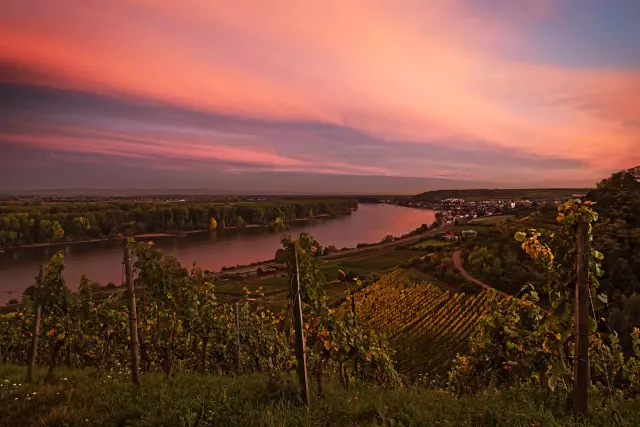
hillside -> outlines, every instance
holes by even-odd
[[[414,196],[414,199],[430,201],[440,201],[445,199],[456,198],[468,200],[523,200],[527,199],[532,200],[562,200],[570,198],[575,194],[587,194],[591,189],[581,188],[544,188],[542,189],[479,189],[457,190],[440,190],[428,191]]]
[[[414,278],[407,271],[397,270],[383,276],[380,280],[355,294],[359,314],[362,320],[378,331],[385,333],[389,338],[391,346],[397,351],[393,356],[398,371],[412,378],[440,373],[445,373],[457,353],[465,350],[468,338],[477,332],[480,322],[489,311],[492,296],[485,292],[475,295],[466,295],[462,293],[452,293],[437,286]],[[341,309],[349,311],[351,303],[347,302]]]
[[[345,252],[328,259],[319,243],[309,233],[282,237],[282,276],[214,282],[197,266],[189,270],[148,243],[130,242],[125,250],[128,294],[117,288],[108,298],[94,298],[92,282],[84,277],[76,294],[70,292],[64,279],[64,253],[57,253],[41,270],[33,293],[0,315],[0,425],[204,426],[217,425],[430,425],[552,426],[573,425],[567,403],[573,396],[576,414],[587,417],[578,425],[640,426],[640,322],[637,317],[639,297],[633,284],[637,277],[639,174],[633,169],[603,181],[592,195],[602,207],[599,216],[590,200],[574,200],[531,207],[524,216],[506,215],[471,220],[459,218],[456,223],[408,234],[406,238]],[[597,328],[575,335],[573,316],[576,294],[571,287],[582,256],[590,258],[583,275],[593,319],[602,319]],[[627,262],[626,283],[602,273],[603,258]],[[593,242],[589,252],[576,251],[577,236]],[[585,340],[583,357],[573,351]],[[588,383],[573,385],[581,373]],[[582,221],[594,226],[580,231]],[[310,404],[310,409],[301,408],[300,399]]]
[[[286,376],[276,381],[269,381],[266,375],[253,374],[239,377],[199,376],[187,373],[165,380],[161,374],[143,374],[139,391],[133,391],[128,374],[122,370],[105,373],[101,376],[94,370],[61,370],[51,381],[28,385],[23,383],[25,371],[24,367],[0,366],[0,427],[52,426],[57,427],[98,426],[110,427],[191,426],[204,427],[235,426],[445,426],[449,427],[466,426],[520,427],[543,426],[613,426],[610,412],[596,403],[588,423],[576,422],[566,408],[567,394],[544,392],[528,389],[493,391],[474,396],[455,397],[450,392],[414,387],[395,390],[375,388],[345,389],[336,382],[327,383],[325,396],[319,399],[313,392],[310,409],[298,403],[294,376]],[[617,407],[623,421],[621,427],[640,425],[640,403],[628,400]]]

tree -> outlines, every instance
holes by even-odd
[[[51,238],[52,234],[51,225],[51,221],[44,219],[39,221],[38,226],[38,235],[39,241],[44,242],[49,242]]]
[[[276,262],[280,263],[285,262],[286,258],[286,254],[285,249],[279,248],[280,249],[276,250],[274,258]]]
[[[329,245],[323,249],[323,255],[329,255],[338,252],[338,250],[335,245]]]
[[[60,241],[63,239],[64,235],[64,230],[60,223],[59,222],[54,220],[51,224],[51,234],[53,241]]]
[[[602,251],[604,255],[604,267],[605,275],[600,281],[603,288],[613,300],[616,293],[627,296],[635,292],[640,292],[640,166],[618,172],[598,183],[596,189],[591,191],[587,197],[595,203],[594,209],[600,214],[601,219],[594,229],[594,242]]]

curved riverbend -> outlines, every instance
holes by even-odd
[[[0,254],[0,305],[12,298],[20,299],[24,289],[34,283],[40,265],[60,249],[65,253],[65,277],[70,288],[75,290],[82,274],[86,274],[91,280],[104,284],[111,282],[122,283],[122,241],[112,240],[10,250]],[[217,271],[222,267],[271,259],[280,245],[281,233],[272,234],[266,228],[254,228],[223,230],[190,234],[186,236],[159,237],[152,239],[157,247],[167,253],[173,254],[186,266],[196,263],[204,269]],[[424,224],[431,224],[435,218],[435,211],[424,210],[386,205],[360,204],[358,210],[349,215],[310,221],[295,221],[287,233],[295,235],[305,231],[311,233],[323,246],[334,245],[338,248],[355,246],[359,243],[377,243],[387,235],[399,236]]]

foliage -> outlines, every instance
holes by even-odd
[[[399,371],[414,378],[425,376],[431,380],[437,374],[445,371],[456,353],[465,349],[467,338],[474,334],[482,318],[487,314],[492,296],[486,293],[470,296],[459,293],[453,294],[438,287],[413,277],[400,269],[386,274],[377,282],[366,287],[352,296],[357,302],[359,319],[374,330],[389,337],[390,343],[397,351],[393,357]],[[345,313],[351,310],[351,302],[345,302],[339,309]]]
[[[296,362],[291,350],[290,317],[286,312],[278,314],[253,302],[265,295],[259,290],[253,295],[246,289],[237,304],[220,303],[210,278],[197,266],[188,271],[173,257],[164,255],[149,243],[140,243],[130,240],[129,245],[135,252],[134,268],[142,371],[146,372],[161,371],[168,377],[186,371],[221,374],[259,372],[283,372],[293,369]],[[34,316],[34,302],[43,306],[42,336],[39,341],[38,364],[49,363],[51,375],[60,355],[64,353],[66,366],[94,367],[102,371],[128,366],[129,350],[128,313],[120,291],[101,301],[93,301],[94,286],[88,278],[82,277],[78,293],[71,294],[66,287],[62,273],[64,268],[63,257],[59,252],[45,266],[44,280],[35,287],[33,300],[27,296],[17,311],[0,315],[2,360],[7,363],[24,363]],[[352,313],[337,317],[326,305],[325,282],[316,262],[316,256],[322,249],[310,235],[302,235],[296,241],[300,264],[300,276],[304,291],[304,322],[311,366],[323,366],[325,375],[337,374],[341,364],[356,357],[361,367],[358,381],[398,385],[399,381],[389,357],[386,342],[364,327]],[[285,247],[291,247],[284,238]]]
[[[346,386],[350,375],[357,381],[363,381],[386,385],[400,385],[401,381],[394,368],[390,356],[391,351],[385,339],[377,334],[372,328],[360,321],[359,313],[350,311],[335,311],[328,308],[325,287],[326,282],[323,274],[318,265],[317,258],[322,252],[321,246],[307,233],[301,233],[296,241],[285,235],[282,240],[287,266],[292,284],[298,274],[302,304],[306,344],[310,366],[320,379],[325,369],[337,369]],[[354,371],[350,374],[345,365],[350,361],[354,361]],[[288,317],[285,312],[292,310],[290,305],[283,313],[284,318]],[[322,387],[319,383],[319,394]],[[296,256],[298,269],[296,272]]]
[[[602,180],[593,191],[589,193],[588,198],[596,203],[594,207],[601,217],[601,221],[594,227],[594,242],[600,249],[604,255],[604,274],[600,281],[601,288],[614,300],[623,296],[628,296],[634,292],[640,292],[640,166],[623,171],[617,172],[607,179]]]
[[[451,252],[447,252],[445,246],[433,247],[436,252],[432,253],[429,257],[420,262],[416,266],[417,269],[434,277],[450,285],[456,285],[460,287],[464,286],[467,283],[463,277],[458,271],[454,265]]]
[[[148,233],[171,233],[198,230],[222,229],[228,226],[267,225],[279,218],[288,221],[305,218],[315,215],[328,215],[347,214],[357,207],[356,201],[348,199],[288,199],[270,202],[214,203],[195,203],[191,202],[169,203],[99,202],[50,204],[26,203],[12,203],[0,204],[0,247],[6,247],[64,241],[74,241],[112,237],[131,236]]]
[[[450,375],[452,387],[459,392],[474,392],[490,386],[512,386],[519,383],[535,381],[554,390],[560,387],[568,391],[572,383],[574,354],[574,293],[579,255],[576,250],[576,231],[579,223],[586,222],[590,242],[592,228],[591,223],[599,219],[591,201],[584,202],[577,200],[570,200],[559,206],[557,220],[561,226],[557,233],[544,232],[533,229],[515,234],[515,238],[521,245],[525,252],[539,263],[545,273],[546,280],[545,291],[549,296],[550,309],[543,312],[538,303],[538,296],[531,285],[522,290],[531,292],[519,298],[510,298],[494,306],[491,314],[482,325],[482,332],[471,341],[471,354],[458,356]],[[618,387],[621,393],[636,395],[640,389],[640,353],[636,347],[640,336],[640,331],[636,329],[633,333],[634,352],[626,358],[615,333],[606,334],[598,331],[596,320],[591,318],[589,340],[591,377],[595,386],[610,391],[612,387]],[[598,278],[602,276],[601,265],[603,254],[592,247],[586,256],[589,270],[589,292],[592,312],[598,311],[607,300],[605,295],[597,294]],[[549,244],[544,243],[542,239],[548,240],[556,249],[556,255]]]

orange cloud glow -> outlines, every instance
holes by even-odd
[[[303,120],[352,128],[377,138],[394,150],[398,143],[447,147],[456,144],[469,144],[547,158],[568,158],[585,164],[584,179],[598,179],[604,170],[622,169],[640,163],[640,97],[640,70],[634,67],[604,66],[580,66],[526,57],[536,42],[521,29],[553,17],[558,2],[528,0],[490,15],[467,0],[397,1],[370,2],[366,0],[309,2],[286,0],[267,3],[256,1],[159,0],[91,2],[80,7],[73,1],[50,2],[33,0],[13,3],[0,21],[0,59],[48,71],[50,78],[39,83],[115,95],[122,94],[208,112],[270,120]],[[63,149],[124,155],[220,159],[270,165],[283,170],[312,170],[324,173],[408,174],[402,167],[384,166],[384,161],[353,164],[331,157],[315,162],[240,140],[223,142],[169,138],[104,144],[110,135],[70,136],[63,140],[41,136],[3,135],[3,139],[36,146],[51,144]],[[477,178],[494,179],[491,169],[477,170]],[[48,19],[26,12],[31,9],[50,10]],[[521,58],[505,52],[523,51]],[[410,175],[430,172],[415,170]]]

